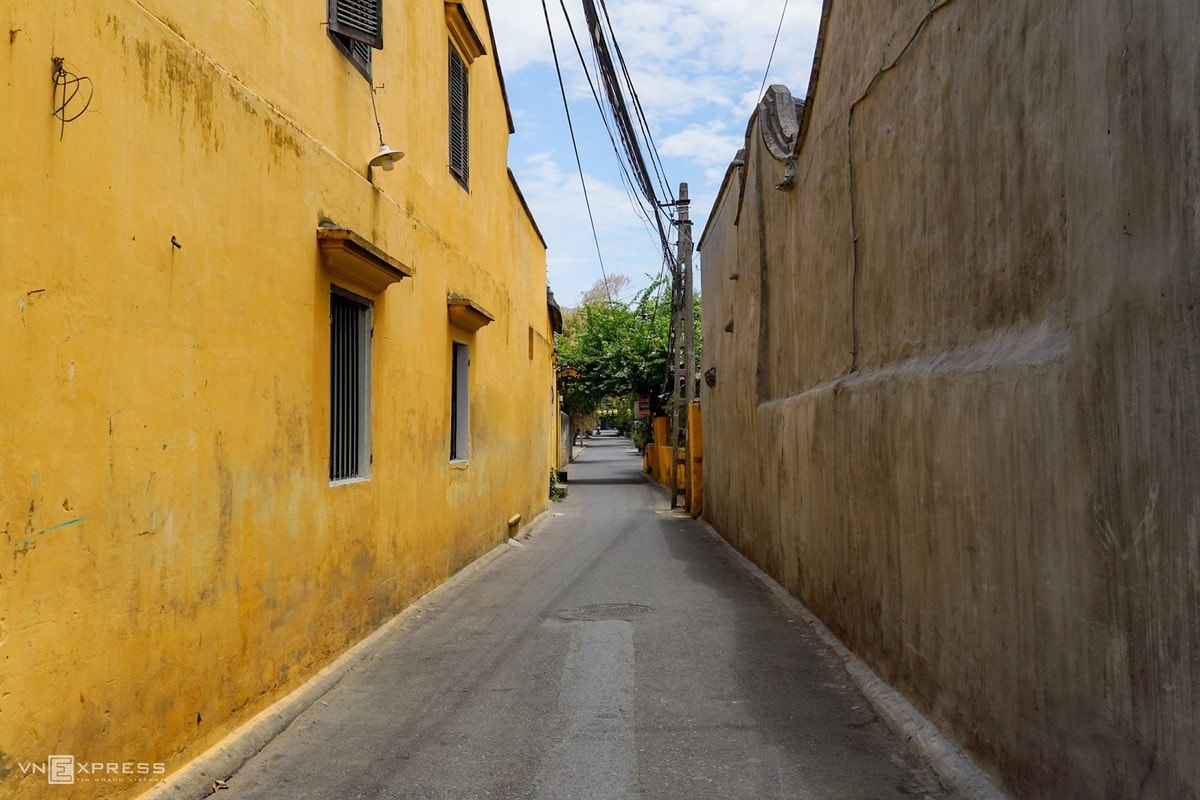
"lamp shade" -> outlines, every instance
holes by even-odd
[[[393,149],[381,141],[381,146],[378,152],[373,156],[369,162],[369,167],[379,167],[386,171],[393,170],[395,162],[404,157],[404,153]]]

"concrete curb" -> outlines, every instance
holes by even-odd
[[[963,800],[1012,800],[967,754],[945,735],[901,694],[885,682],[860,658],[851,651],[810,611],[781,585],[733,547],[705,520],[696,520],[703,528],[726,552],[733,563],[768,589],[776,602],[790,613],[803,620],[826,646],[835,654],[860,692],[886,724],[904,738],[933,770],[946,788]]]
[[[213,781],[227,779],[290,725],[293,721],[337,684],[348,672],[375,652],[383,641],[417,619],[418,615],[452,591],[469,582],[493,562],[516,548],[507,539],[417,600],[357,643],[299,687],[237,728],[216,744],[139,796],[137,800],[200,800],[215,793]],[[550,506],[519,531],[517,539],[527,540],[534,536],[551,516]]]

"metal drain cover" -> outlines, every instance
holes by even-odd
[[[654,610],[650,607],[634,604],[597,604],[561,610],[557,615],[561,618],[570,620],[591,621],[628,620]]]

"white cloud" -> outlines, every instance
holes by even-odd
[[[540,63],[550,61],[550,52],[542,9],[541,0],[493,0],[489,4],[490,14],[499,51],[500,62],[506,74],[512,74]]]
[[[725,166],[731,161],[738,150],[743,146],[745,136],[727,133],[727,124],[721,120],[710,120],[704,123],[693,124],[682,130],[668,136],[660,143],[659,152],[664,155],[688,159],[703,167]]]
[[[688,181],[697,237],[729,163],[743,143],[747,120],[757,102],[784,0],[606,0],[615,33],[670,182]],[[548,269],[553,288],[567,305],[600,278],[600,269],[560,101],[541,0],[490,0],[490,9],[517,127],[510,151],[513,169],[549,246]],[[656,233],[632,206],[557,0],[547,0],[581,153],[587,172],[587,184],[606,269],[636,278],[659,271],[662,256]],[[767,82],[786,84],[798,98],[805,96],[822,0],[790,0]],[[595,72],[580,0],[564,0],[591,71]]]
[[[650,115],[666,113],[671,107],[705,98],[719,106],[733,107],[729,98],[742,95],[750,81],[757,87],[766,68],[783,4],[753,0],[612,0],[608,4],[617,41]],[[508,74],[553,64],[544,20],[542,0],[493,0],[491,10],[502,63]],[[790,0],[771,71],[773,77],[793,87],[806,83],[821,0]],[[558,0],[546,0],[554,30],[560,62],[576,89],[580,65]],[[566,1],[573,27],[588,58],[592,59],[580,0]]]
[[[605,267],[610,274],[617,271],[635,278],[648,271],[657,272],[661,261],[658,255],[657,235],[637,212],[628,194],[622,186],[599,175],[585,174],[591,209],[590,221],[577,170],[561,166],[548,151],[529,156],[512,167],[536,221],[548,238],[547,266],[552,287],[563,302],[569,305],[602,275],[590,223],[594,220]]]

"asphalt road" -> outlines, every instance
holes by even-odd
[[[529,540],[423,611],[419,622],[395,634],[230,779],[219,800],[241,798],[566,800],[670,800],[804,798],[838,800],[941,798],[948,796],[854,691],[840,667],[800,621],[790,619],[760,584],[733,565],[720,545],[694,521],[669,511],[665,493],[645,481],[628,440],[606,437],[593,441],[570,471],[569,495]]]

